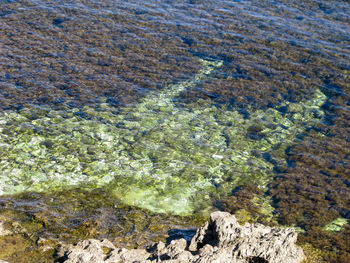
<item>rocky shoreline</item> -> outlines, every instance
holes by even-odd
[[[211,214],[210,219],[206,224],[198,229],[190,241],[183,238],[171,241],[168,245],[160,241],[147,249],[133,249],[117,248],[108,240],[102,240],[90,239],[79,242],[75,245],[63,245],[55,252],[55,262],[74,263],[83,263],[92,262],[96,263],[133,262],[167,262],[171,263],[192,262],[210,263],[208,262],[243,263],[300,263],[305,257],[302,249],[295,244],[297,239],[297,234],[293,228],[272,228],[258,223],[241,225],[237,221],[234,215],[224,212],[215,212]]]

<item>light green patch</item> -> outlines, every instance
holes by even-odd
[[[173,100],[181,92],[196,85],[216,68],[222,65],[221,61],[200,60],[204,67],[192,79],[166,88],[161,92],[147,96],[137,105],[131,105],[120,110],[104,103],[95,108],[86,106],[80,109],[71,109],[57,110],[38,108],[26,108],[19,111],[5,111],[0,114],[0,194],[5,195],[31,191],[39,192],[65,190],[73,187],[108,188],[125,203],[159,212],[187,215],[197,211],[207,211],[211,208],[212,198],[228,194],[237,186],[253,183],[265,190],[273,175],[272,170],[275,164],[285,164],[284,150],[295,140],[296,136],[322,118],[324,114],[320,108],[327,97],[317,89],[313,99],[297,104],[286,102],[283,106],[289,109],[286,113],[281,113],[278,109],[270,108],[266,110],[250,110],[249,120],[236,111],[228,110],[224,105],[217,107],[207,100],[200,100],[190,105],[175,105]],[[264,204],[270,203],[262,197],[255,203]],[[266,205],[266,212],[271,211],[271,207]]]
[[[294,229],[297,233],[305,233],[306,231],[306,230],[300,227],[295,225],[296,224],[294,224],[290,226],[286,226],[286,227],[290,227]]]
[[[336,219],[325,226],[324,229],[325,230],[329,232],[338,232],[343,230],[345,225],[348,223],[348,220],[344,218],[338,218]]]

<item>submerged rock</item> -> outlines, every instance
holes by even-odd
[[[98,262],[170,262],[174,263],[189,262],[195,262],[208,263],[212,262],[239,263],[251,263],[255,262],[274,263],[296,263],[300,262],[305,258],[302,249],[295,245],[297,234],[292,228],[273,228],[259,224],[251,224],[247,223],[241,227],[233,215],[225,212],[213,212],[210,217],[210,221],[206,223],[203,227],[199,228],[189,245],[185,239],[172,240],[170,244],[166,245],[161,241],[147,251],[142,249],[136,249],[132,250],[116,248],[112,243],[107,240],[88,240],[82,241],[73,246],[70,245],[61,247],[56,255],[56,262],[75,263]]]
[[[105,103],[92,107],[58,109],[44,108],[23,108],[17,111],[6,110],[0,113],[0,195],[12,195],[25,192],[40,192],[65,191],[75,187],[91,189],[98,188],[108,189],[125,204],[144,208],[154,212],[187,215],[200,211],[205,214],[212,209],[213,199],[231,194],[233,189],[251,183],[265,191],[273,175],[274,166],[286,164],[285,149],[293,143],[298,134],[322,119],[323,113],[321,107],[327,97],[317,89],[312,99],[298,103],[285,102],[281,109],[272,108],[261,110],[254,110],[248,107],[247,114],[243,114],[237,109],[230,109],[229,105],[216,105],[210,100],[199,100],[190,104],[180,104],[179,95],[209,77],[212,71],[221,66],[224,62],[201,59],[202,68],[190,79],[167,87],[156,93],[150,93],[136,105],[130,105],[117,108]],[[269,199],[257,202],[266,205],[262,212],[270,213]]]

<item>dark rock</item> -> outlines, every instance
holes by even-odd
[[[88,240],[80,242],[74,246],[69,246],[61,247],[57,253],[57,262],[77,263],[92,262],[167,262],[171,263],[192,262],[208,263],[212,262],[239,263],[297,263],[302,261],[304,257],[303,250],[295,245],[297,234],[292,228],[273,228],[259,224],[246,224],[241,226],[233,215],[223,212],[213,212],[210,217],[210,221],[198,230],[188,246],[186,239],[172,240],[167,246],[162,242],[157,243],[150,252],[142,249],[118,249],[112,243],[107,240]]]

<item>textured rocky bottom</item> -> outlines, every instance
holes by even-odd
[[[272,228],[259,224],[251,224],[247,223],[242,226],[237,222],[235,216],[225,212],[213,212],[210,217],[210,221],[200,228],[198,230],[190,242],[183,238],[171,241],[167,246],[162,241],[147,250],[143,249],[137,249],[129,250],[124,248],[120,249],[115,247],[110,241],[92,239],[79,242],[74,246],[70,245],[61,247],[57,252],[55,262],[75,263],[96,262],[94,263],[107,262],[199,262],[227,262],[244,263],[253,262],[296,263],[301,262],[304,258],[303,250],[295,244],[297,237],[295,230],[291,228]]]

